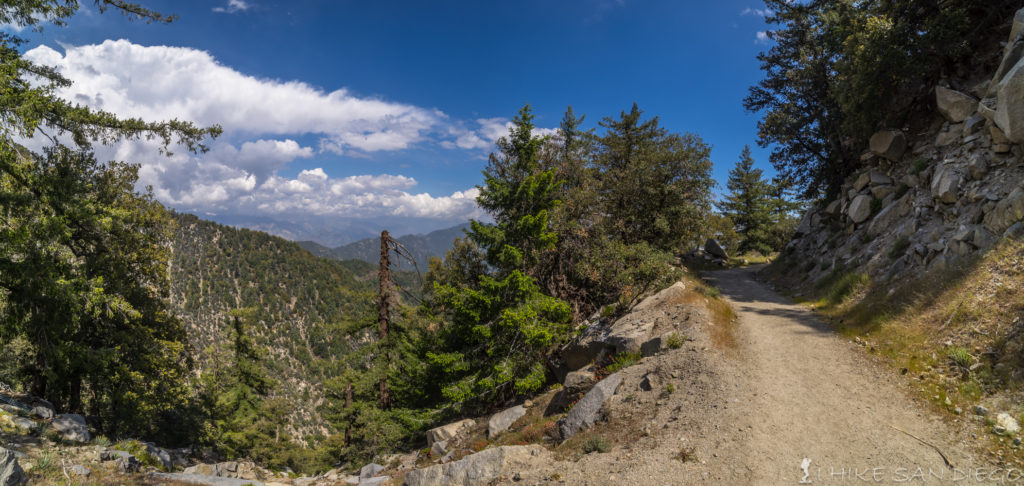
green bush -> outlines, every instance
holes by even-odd
[[[952,347],[947,352],[947,356],[953,364],[961,368],[968,368],[973,363],[974,359],[966,349],[962,347]]]
[[[583,443],[582,448],[583,452],[588,454],[593,452],[606,453],[610,451],[611,447],[608,441],[602,437],[595,437],[588,439]]]
[[[637,362],[642,358],[642,354],[639,352],[624,352],[622,353],[618,353],[613,356],[612,361],[605,369],[608,375],[628,367],[631,366]]]
[[[679,349],[684,343],[688,339],[684,336],[680,336],[678,333],[674,332],[667,337],[666,342],[666,346],[671,349]]]
[[[897,240],[894,244],[892,248],[888,251],[887,256],[891,259],[896,259],[903,255],[909,246],[910,244],[909,240],[904,237]]]

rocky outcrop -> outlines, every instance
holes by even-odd
[[[84,418],[80,415],[76,414],[63,414],[55,417],[51,423],[52,429],[65,441],[81,443],[87,443],[91,441],[91,436]]]
[[[613,396],[622,381],[621,373],[615,373],[602,380],[583,396],[570,411],[567,416],[558,421],[558,430],[562,440],[567,440],[580,431],[590,427],[603,417],[603,408],[606,401]]]
[[[28,479],[25,473],[18,463],[17,459],[14,453],[4,448],[0,447],[0,486],[18,486],[27,483]]]
[[[1020,27],[1024,18],[1024,8],[1016,13],[1010,35],[1001,62],[990,83],[985,99],[981,101],[980,113],[995,123],[1007,139],[1015,143],[1024,143],[1024,34],[1024,30]]]
[[[899,160],[906,149],[907,143],[905,135],[901,131],[895,130],[877,132],[869,139],[869,150],[874,154],[889,160]]]
[[[951,122],[956,123],[962,122],[975,113],[978,105],[978,100],[969,95],[941,86],[937,86],[935,90],[938,110]]]
[[[729,259],[728,254],[718,241],[712,238],[706,240],[704,247],[704,250],[709,254],[722,259]]]
[[[536,445],[525,446],[504,446],[487,449],[451,463],[410,471],[405,477],[405,486],[439,486],[444,485],[481,486],[491,484],[494,480],[503,476],[510,477],[518,471],[531,467],[530,464],[547,457],[551,454],[543,447]]]
[[[462,431],[475,425],[475,421],[471,419],[465,419],[452,423],[448,424],[428,430],[426,434],[427,442],[430,447],[435,441],[450,440],[454,438]]]
[[[495,414],[491,417],[488,423],[488,437],[492,438],[507,430],[518,420],[524,416],[527,412],[526,408],[521,405],[516,406]]]
[[[627,314],[610,324],[599,318],[582,333],[560,349],[560,355],[568,370],[578,370],[597,361],[607,349],[616,352],[641,352],[644,344],[653,339],[658,339],[666,331],[675,326],[662,303],[673,301],[681,301],[687,291],[684,282],[679,282],[643,300]],[[565,372],[561,376],[564,380]]]
[[[946,204],[952,204],[958,201],[959,194],[960,176],[952,164],[943,163],[935,173],[930,186],[932,195],[937,200]]]

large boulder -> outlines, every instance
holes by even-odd
[[[27,483],[28,479],[25,473],[18,463],[17,459],[14,453],[4,448],[0,447],[0,486],[18,486]]]
[[[988,230],[997,235],[1001,235],[1015,223],[1024,219],[1024,189],[1018,187],[1012,191],[1009,195],[1000,201],[984,218],[984,225]]]
[[[978,104],[978,100],[966,94],[950,89],[938,85],[935,89],[937,105],[940,112],[949,121],[955,123],[963,122],[977,110]]]
[[[719,258],[726,259],[728,258],[728,254],[726,251],[716,239],[710,238],[706,240],[704,247],[707,253]]]
[[[622,380],[621,372],[616,372],[602,380],[580,399],[567,415],[558,421],[558,428],[562,441],[567,440],[580,431],[590,427],[603,417],[603,408],[606,401],[614,395]]]
[[[868,219],[871,214],[871,197],[867,195],[858,195],[853,200],[847,210],[847,214],[854,223],[860,223]]]
[[[955,203],[959,197],[960,176],[950,165],[943,165],[934,173],[931,185],[931,192],[933,197],[943,203],[950,204]]]
[[[428,430],[426,434],[427,438],[428,446],[432,446],[435,441],[448,440],[455,438],[459,433],[465,429],[473,427],[476,423],[471,419],[466,419],[459,421],[441,426]]]
[[[458,461],[411,471],[405,475],[405,486],[481,486],[491,484],[496,478],[513,475],[520,470],[529,470],[540,459],[546,458],[550,453],[539,445],[526,445],[524,446],[504,446],[488,449],[468,456]]]
[[[996,105],[994,121],[1010,141],[1017,143],[1024,143],[1024,60],[1021,60],[1007,73],[999,83],[997,88]]]
[[[906,138],[902,131],[896,130],[887,130],[874,133],[869,141],[869,150],[874,154],[892,161],[896,161],[900,159],[905,151],[907,146]]]
[[[910,195],[908,194],[881,210],[875,218],[871,222],[867,230],[868,234],[872,236],[877,236],[891,231],[897,222],[908,214],[913,210],[913,201]]]
[[[369,463],[361,468],[360,471],[359,478],[362,480],[373,478],[386,468],[381,465],[374,463]]]
[[[142,464],[135,456],[128,452],[117,450],[109,450],[101,453],[100,457],[102,461],[116,461],[117,469],[119,473],[125,474],[138,472],[141,468]]]
[[[80,415],[76,414],[63,414],[55,417],[51,423],[51,426],[63,440],[71,442],[86,443],[91,442],[91,436],[84,418]]]
[[[488,437],[492,438],[507,430],[519,419],[524,416],[527,412],[526,408],[521,405],[518,405],[497,413],[492,416],[488,423]]]

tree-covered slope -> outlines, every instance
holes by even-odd
[[[448,250],[452,248],[452,244],[455,239],[464,237],[464,231],[469,225],[463,224],[454,227],[435,231],[425,234],[406,235],[395,239],[413,255],[420,270],[425,272],[430,257],[443,257]],[[318,256],[340,260],[354,259],[369,262],[377,262],[379,258],[380,244],[378,238],[366,238],[340,247],[330,248],[311,241],[298,242],[300,246]],[[403,269],[407,270],[411,269],[407,262],[403,262]]]
[[[260,232],[220,225],[185,214],[176,214],[178,226],[172,247],[171,278],[171,300],[174,309],[185,323],[199,370],[205,370],[215,366],[214,344],[224,340],[229,322],[225,314],[232,309],[252,308],[257,322],[253,329],[257,343],[267,349],[266,366],[277,383],[275,394],[283,396],[294,405],[290,418],[293,431],[300,438],[326,431],[317,410],[322,398],[322,384],[329,374],[330,363],[351,349],[353,344],[345,336],[345,327],[362,319],[369,319],[375,296],[375,265],[357,261],[336,261],[316,257],[292,242]]]

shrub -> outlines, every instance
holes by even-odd
[[[606,453],[610,451],[611,447],[607,440],[602,437],[593,437],[585,441],[582,446],[583,452],[588,454],[593,452]]]
[[[639,352],[624,352],[616,354],[612,357],[612,361],[609,365],[605,367],[605,372],[609,375],[627,367],[631,366],[637,362],[642,358],[642,354]]]
[[[714,299],[720,298],[720,291],[717,287],[709,285],[698,285],[697,288],[698,292],[707,297]]]
[[[870,204],[870,209],[872,214],[877,214],[882,209],[883,201],[876,197],[872,197]]]
[[[904,237],[902,237],[896,241],[894,245],[889,251],[886,255],[891,259],[896,259],[903,255],[908,247],[910,243],[908,239]]]
[[[666,346],[671,349],[677,349],[681,347],[686,340],[686,336],[681,336],[677,333],[673,332],[668,337],[666,340]]]
[[[972,364],[974,359],[964,347],[952,347],[947,352],[947,356],[954,365],[961,368],[967,368]]]
[[[919,157],[915,162],[913,167],[911,171],[912,174],[916,175],[923,171],[928,167],[929,163],[929,159],[923,157]]]

